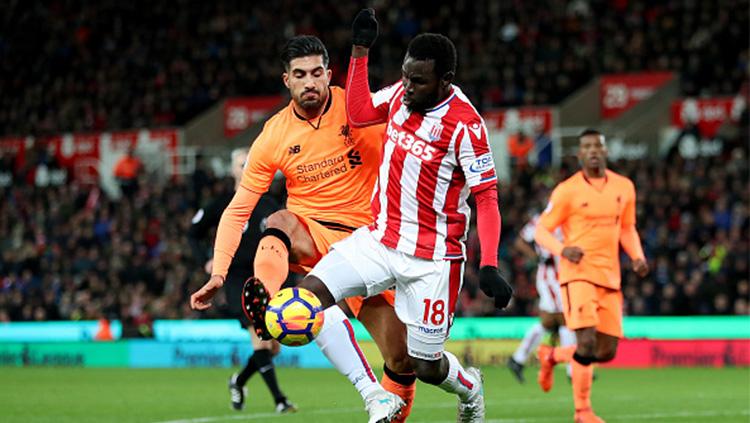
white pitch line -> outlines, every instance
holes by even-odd
[[[690,412],[658,413],[630,414],[616,415],[606,415],[610,421],[648,420],[671,418],[696,417],[723,417],[750,416],[750,410],[727,411],[711,410],[706,411]],[[230,415],[206,417],[186,419],[163,421],[155,423],[208,423],[220,421],[235,420],[255,420],[273,418],[279,418],[284,416],[277,413],[259,413],[255,414],[243,415],[234,414]],[[515,419],[492,419],[486,420],[486,423],[521,423],[544,422],[569,421],[570,416],[559,417],[538,417]],[[328,415],[350,413],[361,411],[361,408],[344,408],[342,409],[320,409],[307,412],[305,414],[317,414]],[[435,404],[430,408],[455,408],[454,404]],[[427,420],[431,423],[453,423],[454,420],[437,421],[433,420]]]
[[[711,410],[711,411],[662,413],[627,414],[619,415],[606,414],[607,421],[649,420],[671,418],[702,417],[727,417],[750,416],[750,410],[726,411]],[[514,419],[490,419],[484,421],[487,423],[525,423],[540,422],[569,421],[571,416],[563,417],[541,417]],[[453,423],[455,420],[435,421],[430,419],[430,423]]]
[[[627,421],[632,419],[649,420],[669,418],[692,417],[717,417],[750,416],[750,410],[727,411],[717,410],[707,410],[705,411],[686,411],[670,413],[655,413],[608,415],[606,420],[623,420]],[[185,419],[159,421],[154,423],[208,423],[231,420],[255,420],[281,418],[286,416],[276,413],[257,413],[255,414],[228,414],[221,416],[200,417]],[[516,419],[494,419],[486,420],[486,423],[520,423],[570,421],[570,415],[553,417],[532,417]],[[553,397],[541,401],[537,399],[498,401],[490,401],[484,404],[488,407],[524,403],[537,403],[566,402],[570,400],[566,397],[557,399]],[[336,414],[355,413],[364,409],[357,407],[350,407],[348,408],[324,408],[302,411],[306,414],[331,415]],[[451,401],[438,404],[432,404],[429,408],[455,408],[456,404]],[[431,423],[454,423],[453,419],[441,421],[427,420]]]
[[[267,413],[243,414],[235,414],[220,416],[215,416],[196,418],[172,420],[156,422],[157,423],[206,423],[229,420],[252,420],[284,417],[284,415],[273,412],[265,412]],[[305,414],[334,414],[351,413],[363,410],[363,408],[327,408],[308,411],[305,411]]]

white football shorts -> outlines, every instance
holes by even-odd
[[[323,281],[337,302],[344,298],[361,295],[367,297],[378,294],[395,285],[395,311],[399,319],[406,325],[408,354],[413,357],[428,360],[437,360],[442,357],[463,279],[464,261],[457,261],[421,259],[385,246],[375,239],[366,226],[357,230],[349,237],[332,245],[332,250],[309,272]]]
[[[560,285],[559,285],[557,272],[554,264],[540,264],[537,269],[536,278],[536,286],[539,297],[538,310],[549,313],[562,313],[563,310]]]

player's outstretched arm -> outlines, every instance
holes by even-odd
[[[354,127],[365,127],[385,122],[387,118],[387,107],[376,108],[372,99],[368,78],[368,60],[367,56],[369,49],[373,44],[378,34],[378,24],[375,18],[373,9],[363,9],[356,16],[352,25],[352,57],[350,61],[347,77],[346,92],[346,104],[348,123]]]
[[[352,24],[352,57],[357,58],[365,57],[374,43],[378,35],[378,23],[375,17],[375,11],[371,7],[360,11],[356,16]]]
[[[196,310],[204,310],[212,306],[211,299],[222,286],[232,260],[241,240],[244,226],[262,195],[240,186],[235,193],[231,201],[224,211],[218,225],[214,249],[214,259],[212,269],[212,275],[208,282],[190,297],[191,307]]]

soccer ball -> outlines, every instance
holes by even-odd
[[[307,344],[315,338],[323,326],[324,316],[321,301],[308,289],[294,287],[282,289],[271,298],[268,303],[265,316],[266,326],[270,334],[282,344],[290,346],[299,346]]]

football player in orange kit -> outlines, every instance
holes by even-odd
[[[622,336],[622,301],[619,254],[620,244],[631,259],[634,272],[643,278],[649,270],[636,229],[635,188],[631,180],[607,169],[607,150],[605,138],[599,131],[589,129],[580,134],[578,157],[583,169],[561,183],[554,189],[546,209],[540,217],[535,236],[536,242],[560,258],[559,272],[565,320],[568,327],[576,333],[577,345],[562,347],[541,346],[539,350],[540,369],[538,382],[545,392],[552,388],[554,364],[571,361],[576,423],[604,422],[592,411],[590,397],[593,375],[593,363],[610,361],[615,357],[618,341]],[[560,242],[551,232],[561,226],[564,240]]]
[[[332,71],[328,69],[328,53],[320,40],[312,36],[299,36],[291,39],[283,49],[282,59],[285,69],[283,80],[293,98],[288,105],[269,120],[251,147],[240,185],[222,217],[215,240],[213,273],[210,280],[191,297],[191,307],[200,310],[208,308],[212,297],[223,284],[227,269],[237,248],[244,225],[262,194],[267,191],[276,171],[280,170],[287,179],[287,208],[269,216],[266,230],[259,244],[254,263],[255,289],[265,289],[273,296],[280,288],[290,270],[305,273],[326,254],[331,244],[346,237],[357,228],[371,223],[370,201],[382,153],[383,126],[359,129],[348,126],[344,89],[329,86]],[[365,400],[371,422],[390,421],[405,404],[397,421],[403,421],[408,415],[414,395],[416,377],[405,354],[406,330],[393,311],[393,292],[389,292],[365,299],[359,297],[339,304],[348,307],[370,332],[385,360],[382,389],[355,341],[351,325],[339,306],[326,310],[324,326],[315,341],[334,366],[352,382]],[[265,327],[256,320],[256,331],[265,332]]]

